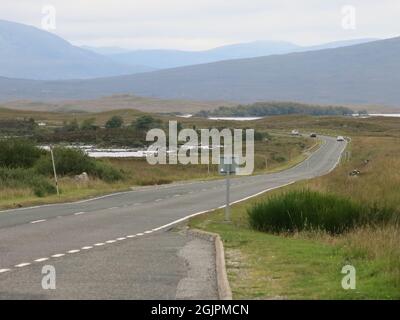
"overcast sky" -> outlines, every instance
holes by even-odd
[[[259,40],[283,40],[305,45],[315,44],[338,40],[371,37],[385,38],[397,36],[400,29],[400,0],[240,0],[46,0],[0,0],[0,19],[15,21],[41,27],[43,5],[53,5],[56,10],[56,28],[53,32],[71,42],[78,45],[107,46],[116,46],[128,48],[170,48],[192,50],[202,50],[226,44]],[[356,9],[356,29],[346,29],[342,27],[343,14],[342,7],[351,5]]]

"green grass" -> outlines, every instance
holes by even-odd
[[[370,225],[358,226],[354,229],[339,235],[332,235],[318,230],[276,235],[253,230],[250,225],[247,212],[256,203],[263,203],[275,196],[280,197],[285,193],[295,190],[309,189],[343,198],[351,197],[352,201],[369,207],[390,208],[396,212],[400,212],[399,190],[400,180],[400,157],[399,130],[400,118],[376,118],[364,119],[321,117],[294,117],[278,117],[257,121],[255,127],[267,126],[273,130],[297,128],[303,131],[312,131],[329,133],[333,135],[350,135],[353,141],[346,150],[350,152],[348,159],[341,162],[339,167],[327,175],[280,189],[236,205],[232,209],[232,224],[223,223],[223,212],[219,210],[193,219],[189,222],[192,227],[219,233],[224,241],[229,279],[235,298],[263,299],[268,298],[311,299],[400,299],[400,224]],[[357,290],[344,291],[340,285],[341,277],[340,270],[346,263],[357,267]],[[356,177],[348,174],[356,168],[362,173]]]
[[[233,223],[225,223],[223,211],[219,210],[203,216],[194,218],[190,222],[190,227],[202,229],[220,234],[223,240],[226,256],[228,276],[233,293],[234,299],[400,299],[400,286],[399,275],[392,264],[398,261],[395,255],[392,260],[380,257],[376,259],[371,258],[364,254],[357,254],[359,248],[349,236],[343,236],[343,238],[329,237],[324,234],[299,234],[292,236],[273,235],[253,230],[247,223],[246,210],[250,204],[244,203],[234,206],[232,211]],[[343,290],[341,286],[342,275],[341,270],[343,266],[348,264],[353,265],[357,271],[357,290]],[[249,200],[254,203],[258,200]]]
[[[291,233],[305,230],[309,231],[318,230],[327,232],[331,234],[339,234],[364,225],[372,225],[380,223],[387,223],[394,218],[394,210],[387,208],[381,208],[377,206],[366,206],[351,200],[349,198],[332,194],[326,194],[306,189],[301,190],[296,190],[277,195],[268,199],[267,201],[257,203],[248,209],[249,223],[252,228],[260,231],[276,233],[285,232]]]
[[[34,195],[38,197],[42,197],[56,193],[56,189],[49,181],[47,178],[39,174],[33,169],[15,168],[0,168],[0,194],[2,193],[1,191],[7,190],[26,189],[32,191]]]

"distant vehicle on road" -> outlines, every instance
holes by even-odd
[[[292,130],[291,133],[291,135],[295,136],[299,136],[300,134],[298,130]]]
[[[337,141],[341,142],[346,140],[344,138],[343,136],[338,136],[337,139]]]
[[[312,138],[316,138],[317,136],[317,134],[315,133],[311,133],[310,136]]]

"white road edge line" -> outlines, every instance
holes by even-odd
[[[29,223],[34,224],[39,223],[47,221],[46,219],[43,219],[39,220],[32,221]]]
[[[195,213],[182,218],[174,221],[165,225],[161,226],[157,228],[153,229],[153,231],[159,231],[185,221],[196,216],[206,213],[214,211],[221,208],[223,208],[226,206],[222,206],[220,207],[211,209]],[[231,205],[234,204],[239,203],[258,196],[267,192],[290,185],[295,183],[297,181],[293,181],[286,184],[280,185],[282,186],[272,187],[264,190],[260,192],[250,196],[241,199],[230,203]],[[142,234],[137,234],[140,235],[144,235]]]
[[[211,212],[225,207],[225,205],[224,205],[217,208],[215,208],[195,213],[174,221],[165,225],[161,226],[157,228],[153,229],[153,231],[158,231],[172,226],[185,221],[189,219],[205,213]],[[278,186],[269,188],[255,194],[230,203],[230,205],[236,204],[247,200],[258,196],[270,191],[288,186],[293,184],[297,182],[297,180]],[[341,153],[339,158],[335,163],[333,167],[328,173],[334,170],[339,163],[343,152],[344,152],[345,148],[342,148]],[[302,164],[303,162],[308,160],[315,153],[313,153],[302,162],[294,167],[292,168],[294,168]],[[346,147],[347,143],[343,145]]]

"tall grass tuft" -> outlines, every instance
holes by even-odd
[[[268,200],[254,205],[248,210],[249,222],[252,228],[261,231],[277,233],[285,232],[290,233],[306,230],[318,230],[325,231],[331,234],[339,234],[363,225],[377,224],[391,221],[394,217],[393,210],[383,207],[362,205],[349,199],[331,194],[324,194],[308,190],[303,190],[299,191],[292,191],[274,196]]]

